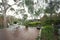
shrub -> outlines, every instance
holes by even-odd
[[[25,22],[24,25],[26,26],[35,27],[41,24],[40,22]]]
[[[41,37],[41,40],[54,40],[54,38],[53,27],[49,25],[43,27],[45,28],[43,29],[41,35],[42,33]]]

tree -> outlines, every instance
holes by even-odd
[[[39,8],[37,12],[36,10],[34,15],[36,19],[38,17],[40,16],[41,19],[41,15],[44,11],[44,9],[43,8]]]
[[[8,25],[7,19],[5,18],[7,18],[6,14],[8,9],[11,8],[12,11],[14,9],[10,7],[13,6],[8,4],[8,0],[1,0],[2,2],[1,4],[0,2],[1,7],[0,5],[1,11],[1,12],[3,15],[3,26],[5,29]]]
[[[4,22],[3,20],[4,25],[3,23],[5,29],[7,26],[6,14],[7,9],[8,5],[7,4],[7,0],[2,0],[2,6],[5,8],[3,9],[2,10]]]
[[[52,24],[52,16],[54,12],[55,14],[57,10],[58,11],[60,3],[60,1],[54,0],[55,1],[50,0],[50,3],[49,1],[48,5],[45,10],[45,13],[49,13],[50,15],[50,21]]]
[[[32,18],[33,18],[34,10],[34,4],[33,0],[25,0],[25,3],[28,8],[28,11]]]
[[[38,2],[34,3],[34,1],[32,0],[25,0],[25,3],[28,8],[28,12],[30,13],[32,17],[35,17],[33,19],[39,18],[37,17],[42,15],[39,14],[43,13],[43,9],[44,11],[43,7],[40,6],[42,5],[37,6],[39,3],[38,1],[41,1],[39,0],[36,1]],[[37,8],[34,7],[34,5],[36,5]],[[36,11],[36,9],[37,9],[37,10]]]
[[[15,11],[15,9],[14,8],[12,8],[13,5],[22,6],[18,4],[22,4],[20,3],[20,0],[17,1],[17,0],[14,0],[15,3],[11,5],[10,4],[8,4],[8,0],[1,0],[2,1],[2,3],[0,3],[1,6],[0,6],[1,10],[0,10],[0,13],[2,13],[3,14],[3,19],[4,21],[3,21],[3,24],[5,29],[6,28],[8,23],[6,18],[7,18],[7,15],[6,14],[8,9],[9,10],[10,9],[12,11],[14,10],[16,14],[17,12],[20,12],[20,10],[18,10],[18,11],[17,10]],[[16,11],[17,11],[17,12]]]

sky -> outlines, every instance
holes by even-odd
[[[14,11],[10,11],[9,8],[6,13],[8,15],[16,16],[14,17],[18,18],[22,18],[22,15],[20,14],[18,15],[14,14],[15,12],[17,10],[22,8],[23,9],[22,7],[17,7],[19,6],[15,5],[12,4],[16,3],[12,0],[8,0],[8,4],[12,5],[14,5],[12,7],[16,10]],[[40,0],[38,5],[35,5],[35,8],[38,9],[39,7],[37,6],[41,5],[41,7],[47,6],[45,5],[47,4],[43,5],[45,4],[41,2],[44,2]],[[28,13],[28,9],[25,4],[25,7],[24,7],[26,11],[26,12],[24,13],[28,15],[28,19],[32,19],[31,15],[29,14]],[[34,0],[34,2],[37,2],[37,0]],[[40,15],[43,16],[43,14]],[[39,16],[38,19],[40,18]],[[1,3],[1,0],[0,1]]]

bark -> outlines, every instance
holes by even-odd
[[[4,17],[3,22],[4,28],[8,27],[7,26],[7,24],[6,13],[3,13],[3,19]],[[5,12],[5,11],[4,10],[4,12]]]
[[[3,27],[6,28],[7,27],[7,23],[6,14],[7,4],[7,0],[2,0],[2,4],[4,8],[4,10],[2,10],[3,16]]]

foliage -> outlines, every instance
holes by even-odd
[[[28,21],[23,24],[26,26],[35,27],[40,25],[41,23],[39,21],[35,22],[30,22]]]
[[[54,28],[50,25],[46,25],[45,25],[43,30],[42,28],[42,34],[41,32],[42,36],[41,34],[41,40],[54,40],[54,30],[53,32]]]
[[[44,9],[43,8],[39,8],[37,12],[36,10],[34,15],[36,16],[39,16],[43,11]]]
[[[2,2],[0,4],[1,6],[0,7],[1,11],[0,12],[3,13],[4,19],[3,23],[4,21],[3,25],[4,23],[4,27],[6,27],[8,22],[7,22],[6,18],[7,20],[6,16],[8,15],[6,15],[7,11],[15,11],[15,13],[21,12],[19,11],[22,9],[18,9],[20,10],[16,12],[17,9],[15,9],[11,6],[17,5],[18,8],[18,4],[20,8],[21,5],[19,5],[20,1],[21,0],[18,0],[18,3],[17,0],[12,0],[12,1],[16,2],[11,5],[8,3],[10,1],[6,0],[1,0]],[[10,21],[10,25],[12,22],[13,21]],[[4,11],[3,12],[3,10],[4,10]]]
[[[47,7],[46,6],[45,12],[50,13],[56,13],[57,10],[58,12],[58,10],[60,7],[59,8],[60,2],[59,4],[60,1],[57,1],[53,0],[55,1],[50,1],[50,2]]]
[[[25,3],[28,7],[28,11],[29,13],[33,13],[34,9],[33,5],[34,5],[33,1],[31,0],[25,0]]]
[[[60,1],[56,0],[52,1],[53,0],[48,0],[51,2],[48,3],[47,1],[48,5],[45,10],[45,13],[49,13],[50,15],[50,23],[52,23],[52,15],[56,13],[56,11],[58,11],[60,7],[59,4],[60,6]]]
[[[32,0],[25,0],[25,3],[27,6],[32,5],[34,4]]]
[[[51,16],[44,15],[40,20],[42,25],[47,25],[52,24],[49,22],[51,22],[55,24],[56,23],[60,23],[60,19],[59,16],[60,18],[59,13],[57,17],[56,13],[55,15],[52,15],[52,19],[53,18],[51,21],[49,17]]]
[[[41,21],[41,25],[46,25],[50,24],[50,20],[48,16],[46,15],[45,15],[39,20]]]
[[[48,0],[45,0],[45,3],[48,3]]]
[[[25,21],[27,18],[28,17],[27,14],[23,14],[23,20]]]
[[[34,10],[34,8],[31,4],[28,8],[28,12],[32,14],[33,14]]]

